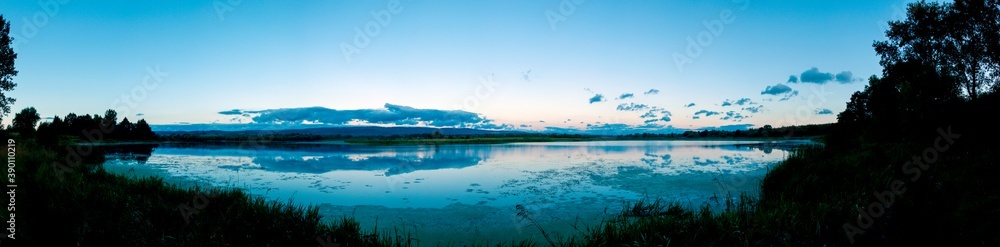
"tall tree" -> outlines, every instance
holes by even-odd
[[[41,118],[34,107],[27,107],[22,110],[14,116],[12,123],[12,129],[22,134],[23,135],[33,133],[35,130],[35,126]]]
[[[118,123],[117,118],[117,113],[116,111],[112,109],[108,109],[105,113],[103,121],[101,124],[104,125],[111,125],[111,127],[113,127]]]
[[[997,90],[1000,68],[1000,54],[998,50],[1000,35],[1000,0],[959,0],[954,3],[922,2],[911,3],[908,8],[907,19],[889,22],[890,29],[886,31],[888,40],[875,42],[874,46],[881,59],[880,63],[883,67],[883,77],[893,77],[892,73],[910,74],[917,73],[926,75],[932,72],[938,74],[933,76],[940,80],[933,82],[939,84],[953,84],[945,86],[933,86],[939,88],[959,88],[969,100],[975,100],[982,94]],[[908,68],[928,68],[932,71],[913,71]],[[902,72],[900,66],[908,67]]]
[[[0,17],[0,119],[7,114],[10,113],[10,108],[15,101],[15,99],[6,95],[5,92],[13,90],[16,85],[13,81],[13,77],[18,74],[14,64],[17,57],[11,46],[13,40],[9,35],[10,25],[1,14]]]
[[[132,139],[143,140],[152,140],[156,138],[155,133],[151,129],[151,128],[148,124],[144,119],[140,119],[135,125],[134,133],[133,134]]]
[[[1000,23],[1000,0],[959,0],[954,3],[945,21],[951,27],[948,31],[950,38],[946,41],[950,43],[946,52],[954,58],[954,69],[963,88],[971,98],[975,99],[988,90],[992,90],[1000,77],[996,74],[1000,68],[1000,61],[996,57],[996,51],[1000,45]]]
[[[134,135],[134,131],[136,128],[135,124],[130,122],[126,116],[118,125],[116,128],[115,132],[114,132],[117,137],[123,139],[130,139]]]

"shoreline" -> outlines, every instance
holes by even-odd
[[[559,142],[587,142],[610,141],[756,141],[764,143],[791,141],[809,141],[822,144],[822,136],[804,136],[802,137],[774,138],[752,137],[716,137],[694,138],[645,138],[641,139],[596,137],[590,138],[550,138],[546,139],[528,138],[489,138],[467,139],[423,139],[401,140],[367,139],[354,139],[306,141],[286,141],[246,140],[242,141],[222,140],[187,141],[148,141],[126,142],[74,142],[73,145],[98,146],[141,145],[176,144],[234,144],[253,143],[257,145],[352,145],[377,146],[435,145],[460,145],[493,144],[536,143]]]

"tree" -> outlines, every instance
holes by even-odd
[[[873,138],[884,140],[898,140],[912,137],[913,133],[923,133],[952,119],[966,108],[960,107],[967,102],[979,102],[987,96],[995,95],[1000,87],[1000,0],[958,0],[953,3],[919,2],[909,4],[906,19],[890,22],[890,29],[886,31],[887,40],[874,42],[873,46],[880,59],[880,64],[883,68],[881,78],[873,76],[864,90],[853,94],[844,111],[837,116],[842,130],[857,129],[871,133]]]
[[[1000,66],[1000,60],[997,56],[997,51],[1000,46],[1000,0],[961,0],[955,2],[945,21],[952,27],[949,31],[950,55],[954,56],[954,68],[964,89],[972,99],[978,98],[981,92],[987,90],[994,90],[1000,75],[996,74]]]
[[[773,127],[770,125],[764,125],[761,129],[762,134],[761,132],[762,137],[770,137],[770,136],[773,131]]]
[[[947,85],[929,85],[938,88],[959,88],[971,100],[978,99],[982,93],[995,92],[998,86],[1000,66],[1000,13],[1000,0],[962,0],[953,4],[921,1],[908,5],[907,19],[889,22],[890,29],[886,31],[887,41],[875,42],[873,46],[880,57],[884,77],[893,77],[889,74],[904,75],[902,74],[935,74],[933,84],[949,84]],[[887,81],[892,83],[901,81]]]
[[[135,124],[131,123],[126,116],[118,125],[116,128],[115,132],[117,136],[123,139],[126,139],[132,137],[135,129],[136,128]]]
[[[35,130],[35,126],[41,118],[34,107],[28,107],[23,109],[18,113],[16,113],[12,122],[12,129],[24,135],[33,133]]]
[[[867,107],[867,103],[869,96],[869,86],[866,86],[863,91],[857,91],[853,93],[844,111],[838,114],[837,118],[839,123],[849,124],[852,127],[863,125],[869,123],[871,116],[870,112]],[[868,81],[878,80],[878,77],[872,76]]]
[[[0,119],[7,114],[10,113],[10,107],[14,104],[15,99],[6,95],[5,92],[13,90],[16,85],[13,81],[13,77],[18,74],[14,64],[17,57],[11,46],[13,39],[9,36],[10,24],[0,14]]]
[[[118,124],[117,117],[117,112],[112,109],[108,109],[105,113],[104,117],[101,123],[102,127],[106,126],[105,125],[109,126],[109,129],[113,130],[116,124],[117,122]]]
[[[133,136],[129,139],[146,140],[152,140],[156,138],[155,133],[151,129],[151,128],[148,124],[144,119],[140,119],[135,125],[135,129],[133,131]]]

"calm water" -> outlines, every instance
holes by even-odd
[[[507,240],[537,236],[537,229],[514,216],[514,205],[525,206],[550,235],[573,235],[577,230],[571,226],[594,225],[611,213],[618,212],[623,202],[643,198],[660,198],[695,207],[706,204],[718,208],[722,196],[756,193],[760,179],[770,167],[788,156],[789,147],[805,141],[792,141],[765,143],[746,141],[600,141],[596,142],[569,142],[420,146],[315,145],[247,146],[162,144],[157,146],[117,146],[108,151],[107,170],[128,175],[165,177],[168,182],[244,188],[252,193],[283,201],[319,205],[326,216],[352,215],[369,228],[377,222],[381,230],[388,226],[415,231],[425,244],[429,241]],[[470,233],[459,237],[454,235],[455,230]]]

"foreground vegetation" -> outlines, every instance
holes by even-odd
[[[69,171],[62,171],[51,165],[70,155],[62,149],[51,149],[22,138],[14,138],[17,142],[17,195],[16,240],[4,239],[3,243],[16,241],[24,246],[293,246],[314,246],[326,243],[373,246],[407,245],[405,239],[379,238],[374,229],[362,230],[357,222],[347,218],[331,223],[322,222],[317,208],[266,200],[261,197],[249,195],[240,190],[181,188],[165,184],[158,178],[133,179],[105,172],[99,164],[104,161],[102,154],[86,155],[80,165]]]
[[[738,246],[783,245],[807,246],[896,245],[999,246],[1000,242],[1000,189],[991,178],[999,174],[1000,129],[978,116],[1000,109],[1000,78],[995,74],[1000,65],[1000,0],[980,0],[947,4],[919,2],[909,6],[907,21],[890,23],[889,41],[875,43],[884,69],[882,77],[871,77],[865,90],[856,92],[825,139],[825,147],[803,147],[769,172],[761,183],[759,198],[742,195],[726,200],[726,210],[714,213],[707,206],[693,211],[669,202],[641,201],[624,208],[621,213],[575,238],[537,240],[516,245],[616,246]],[[4,170],[2,175],[17,171],[17,210],[4,209],[3,220],[10,221],[7,213],[16,212],[18,244],[34,246],[117,246],[121,245],[216,246],[379,246],[408,245],[416,243],[404,233],[362,229],[351,219],[322,223],[315,207],[269,201],[234,190],[181,189],[152,178],[133,180],[104,172],[99,164],[104,157],[98,152],[84,151],[85,146],[68,146],[63,142],[39,144],[28,124],[20,123],[3,134],[16,141],[16,170]],[[3,238],[4,247],[13,240]],[[520,214],[530,220],[532,215]]]

